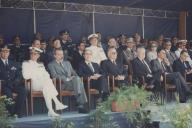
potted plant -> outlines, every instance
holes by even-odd
[[[12,105],[13,103],[12,99],[8,98],[5,96],[1,96],[0,99],[0,127],[5,128],[12,128],[13,127],[12,122],[14,118],[9,116],[9,114],[6,108],[6,105]]]
[[[101,104],[103,105],[100,106],[104,106],[109,109],[110,108],[112,112],[117,112],[130,111],[134,111],[140,107],[140,105],[144,106],[149,102],[148,98],[149,98],[151,94],[152,93],[148,92],[142,88],[140,88],[137,86],[127,86],[129,87],[124,86],[123,87],[118,89],[109,96],[107,101]]]
[[[133,127],[139,128],[143,128],[145,127],[150,128],[151,118],[150,113],[151,112],[144,109],[147,105],[151,104],[151,102],[149,100],[152,93],[147,91],[143,88],[139,88],[139,87],[135,85],[133,86],[125,86],[121,88],[118,89],[109,96],[107,101],[100,103],[97,109],[103,110],[104,112],[108,111],[119,112],[123,112],[124,117],[131,123],[135,125]]]

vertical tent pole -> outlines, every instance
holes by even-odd
[[[143,8],[143,13],[141,17],[142,19],[141,18],[142,24],[142,35],[144,39],[145,37],[145,31],[144,18],[144,10]]]
[[[35,1],[33,0],[33,27],[34,35],[36,32],[36,16],[35,5]]]
[[[93,5],[93,9],[92,18],[93,22],[92,20],[93,26],[92,25],[93,28],[93,33],[95,33],[95,5]]]

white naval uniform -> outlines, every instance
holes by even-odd
[[[58,94],[58,93],[51,79],[49,74],[46,70],[43,64],[42,63],[38,63],[35,61],[30,60],[28,61],[23,62],[22,67],[22,73],[24,78],[27,79],[31,79],[32,85],[32,90],[35,91],[42,91],[43,93],[44,98],[46,103],[46,105],[49,111],[53,111],[52,106],[52,99],[53,99],[56,105],[61,106],[61,104],[56,97]]]
[[[22,69],[22,73],[24,78],[27,79],[31,79],[32,83],[32,90],[35,91],[49,91],[44,93],[49,93],[49,97],[50,95],[53,96],[57,96],[58,94],[58,93],[51,79],[49,74],[46,70],[43,64],[42,63],[38,63],[35,61],[30,60],[28,61],[23,62]]]
[[[96,63],[100,65],[100,62],[107,59],[107,58],[104,51],[102,47],[95,46],[92,46],[85,48],[91,51],[92,51],[92,62]]]

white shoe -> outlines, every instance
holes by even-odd
[[[61,116],[53,111],[49,111],[48,114],[49,117],[56,117]]]
[[[61,103],[57,103],[56,106],[56,110],[62,110],[67,108],[69,106],[64,105]]]

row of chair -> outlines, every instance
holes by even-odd
[[[26,99],[26,111],[27,117],[29,113],[29,108],[32,116],[34,113],[34,98],[41,97],[43,97],[43,93],[40,91],[33,91],[31,87],[32,83],[33,82],[29,79],[24,81],[26,89],[27,89],[29,93],[28,92],[28,96]],[[71,110],[71,102],[70,98],[73,96],[75,96],[74,91],[72,91],[62,90],[61,85],[64,84],[62,80],[60,79],[52,78],[53,82],[57,89],[59,94],[59,97],[60,101],[63,101],[63,97],[69,97],[69,101],[68,106],[69,104],[69,110]],[[165,97],[167,100],[167,94],[170,93],[177,93],[176,86],[175,86],[167,82],[166,75],[167,74],[164,74],[164,78],[162,82],[162,86],[163,90],[164,91],[160,92],[161,103],[164,103]],[[92,80],[88,77],[86,78],[81,78],[82,81],[87,84],[86,88],[86,92],[88,99],[88,108],[90,111],[91,107],[91,96],[98,95],[99,93],[99,91],[91,88],[90,80]],[[108,81],[108,87],[112,92],[116,90],[117,87],[115,85],[115,77],[113,76],[109,76],[107,77]],[[145,89],[148,91],[153,91],[149,88],[147,88],[148,87],[144,85],[148,84],[145,81],[144,77],[143,76],[143,80],[141,84],[146,87]],[[129,82],[132,83],[132,75],[130,72],[128,76],[129,78]],[[0,89],[1,91],[2,81],[2,80],[0,80]],[[13,93],[13,98],[14,98],[18,95],[15,93]],[[1,96],[1,92],[0,90],[0,94]]]

